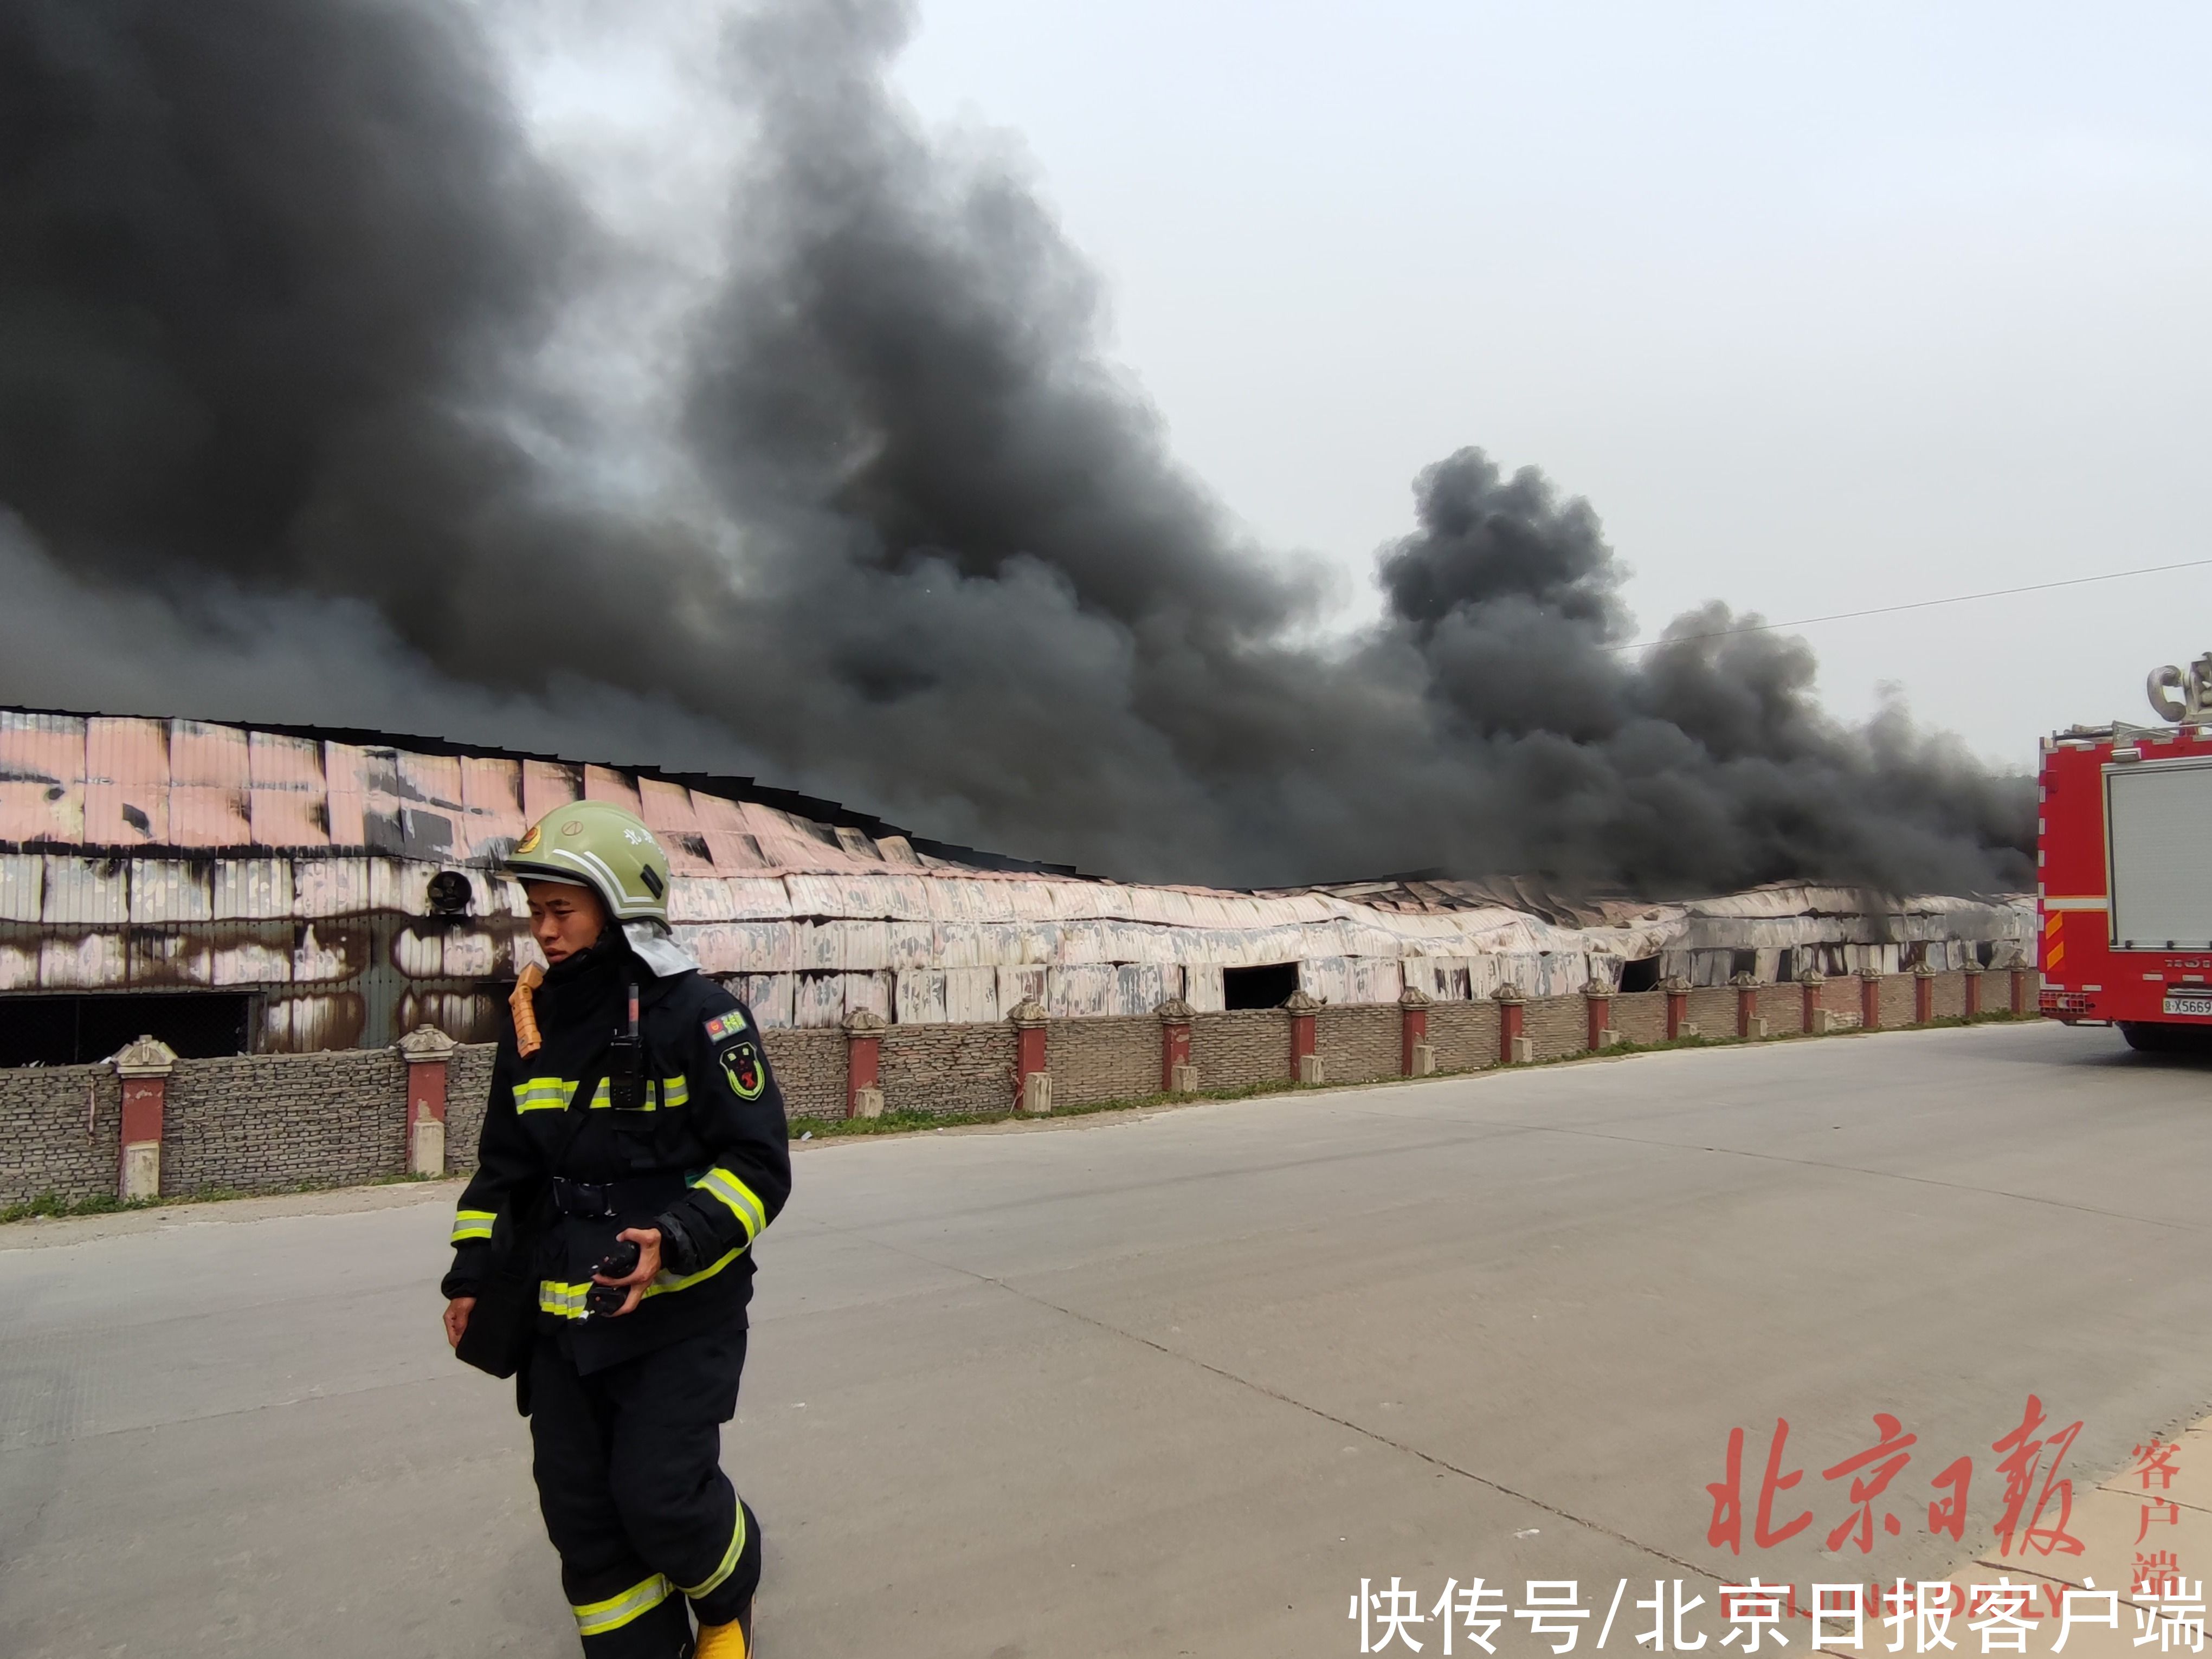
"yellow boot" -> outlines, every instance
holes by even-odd
[[[750,1601],[737,1620],[720,1625],[702,1625],[698,1629],[691,1659],[750,1659],[752,1646],[750,1637],[752,1609]]]

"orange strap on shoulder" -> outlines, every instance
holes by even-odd
[[[538,964],[532,963],[522,967],[509,1000],[519,1055],[526,1058],[543,1047],[543,1039],[535,1015],[532,992],[544,980],[544,971]]]

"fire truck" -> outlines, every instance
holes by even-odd
[[[2040,1013],[2069,1024],[2112,1024],[2136,1049],[2212,1048],[2212,653],[2184,671],[2170,665],[2152,671],[2146,690],[2162,725],[2075,728],[2043,739],[2039,781],[2039,893]]]

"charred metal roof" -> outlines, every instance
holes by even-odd
[[[1832,883],[1789,881],[1771,882],[1730,895],[1654,900],[1617,889],[1570,887],[1547,876],[1450,877],[1432,870],[1370,879],[1254,890],[1258,896],[1281,897],[1319,894],[1395,914],[1442,915],[1499,908],[1524,912],[1561,927],[1636,927],[1673,917],[1705,918],[1852,917],[1884,914],[1933,915],[1964,907],[2014,904],[2025,896],[2013,894],[1971,895],[1951,900],[1940,896],[1894,896]]]
[[[1480,878],[1455,878],[1437,869],[1370,878],[1255,890],[1269,897],[1316,892],[1394,913],[1436,915],[1503,908],[1537,915],[1557,926],[1622,926],[1662,908],[1653,901],[1620,890],[1570,888],[1549,877],[1532,875],[1495,875]]]
[[[1085,878],[1072,866],[1025,860],[921,836],[831,800],[759,784],[754,779],[609,764],[374,730],[117,715],[0,707],[0,851],[63,848],[121,854],[152,849],[210,853],[252,848],[357,850],[439,861],[489,862],[542,813],[573,799],[607,799],[634,810],[666,841],[677,874],[789,869],[849,871],[902,866]]]

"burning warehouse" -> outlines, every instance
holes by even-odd
[[[0,1060],[15,1065],[93,1060],[149,1032],[186,1056],[380,1047],[426,1024],[465,1043],[490,1037],[507,982],[535,955],[520,890],[495,866],[527,823],[567,799],[609,799],[636,811],[664,840],[674,876],[670,910],[680,942],[774,1027],[830,1028],[863,1010],[896,1025],[997,1021],[1026,1001],[1058,1018],[1144,1013],[1174,998],[1200,1011],[1275,1006],[1297,989],[1329,1003],[1389,1003],[1410,988],[1440,1000],[1482,1000],[1504,987],[1555,996],[1596,981],[1633,991],[1671,975],[1695,984],[1929,964],[2008,966],[2022,959],[2033,909],[2025,900],[1875,899],[1847,890],[1786,884],[1698,902],[1564,904],[1528,884],[1407,880],[1256,892],[1121,884],[930,841],[831,803],[729,778],[681,775],[360,732],[47,713],[0,709]]]

